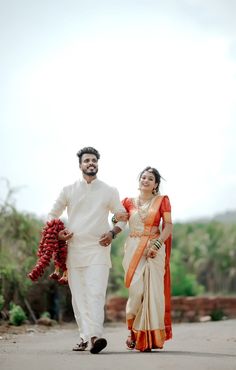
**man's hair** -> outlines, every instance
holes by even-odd
[[[77,152],[77,155],[79,159],[79,163],[81,164],[83,154],[92,154],[96,156],[98,161],[100,159],[100,155],[98,151],[95,148],[91,147],[85,147],[83,148]]]

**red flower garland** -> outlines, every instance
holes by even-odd
[[[35,266],[32,270],[27,276],[33,281],[37,281],[39,277],[43,275],[45,269],[50,263],[51,258],[53,258],[55,266],[55,271],[48,277],[56,280],[61,284],[67,284],[67,272],[66,268],[67,246],[67,242],[62,240],[58,240],[58,233],[65,228],[64,223],[59,219],[54,219],[47,222],[42,232],[42,237],[39,244],[37,255],[39,257]],[[60,268],[63,272],[63,275],[60,279]]]

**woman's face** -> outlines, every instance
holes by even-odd
[[[154,174],[148,171],[145,171],[141,176],[141,177],[139,181],[139,186],[140,190],[150,191],[148,192],[152,193],[153,189],[157,187],[157,185]]]

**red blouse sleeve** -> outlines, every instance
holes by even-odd
[[[162,216],[164,212],[171,212],[171,206],[168,196],[164,196],[164,197],[161,204],[160,208],[160,212]]]
[[[132,200],[129,198],[124,198],[122,201],[122,203],[125,208],[128,213],[132,207]]]

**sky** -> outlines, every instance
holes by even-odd
[[[216,214],[236,209],[236,122],[236,4],[234,0],[114,0],[39,0],[0,0],[0,197],[3,202],[7,189],[7,181],[13,189],[17,209],[35,214],[41,217],[47,214],[63,186],[75,182],[80,176],[76,152],[84,146],[94,146],[101,154],[98,178],[118,188],[121,199],[127,196],[136,196],[138,192],[138,174],[148,165],[158,168],[162,176],[161,193],[169,195],[172,206],[173,220],[182,222],[203,217],[212,217]]]

